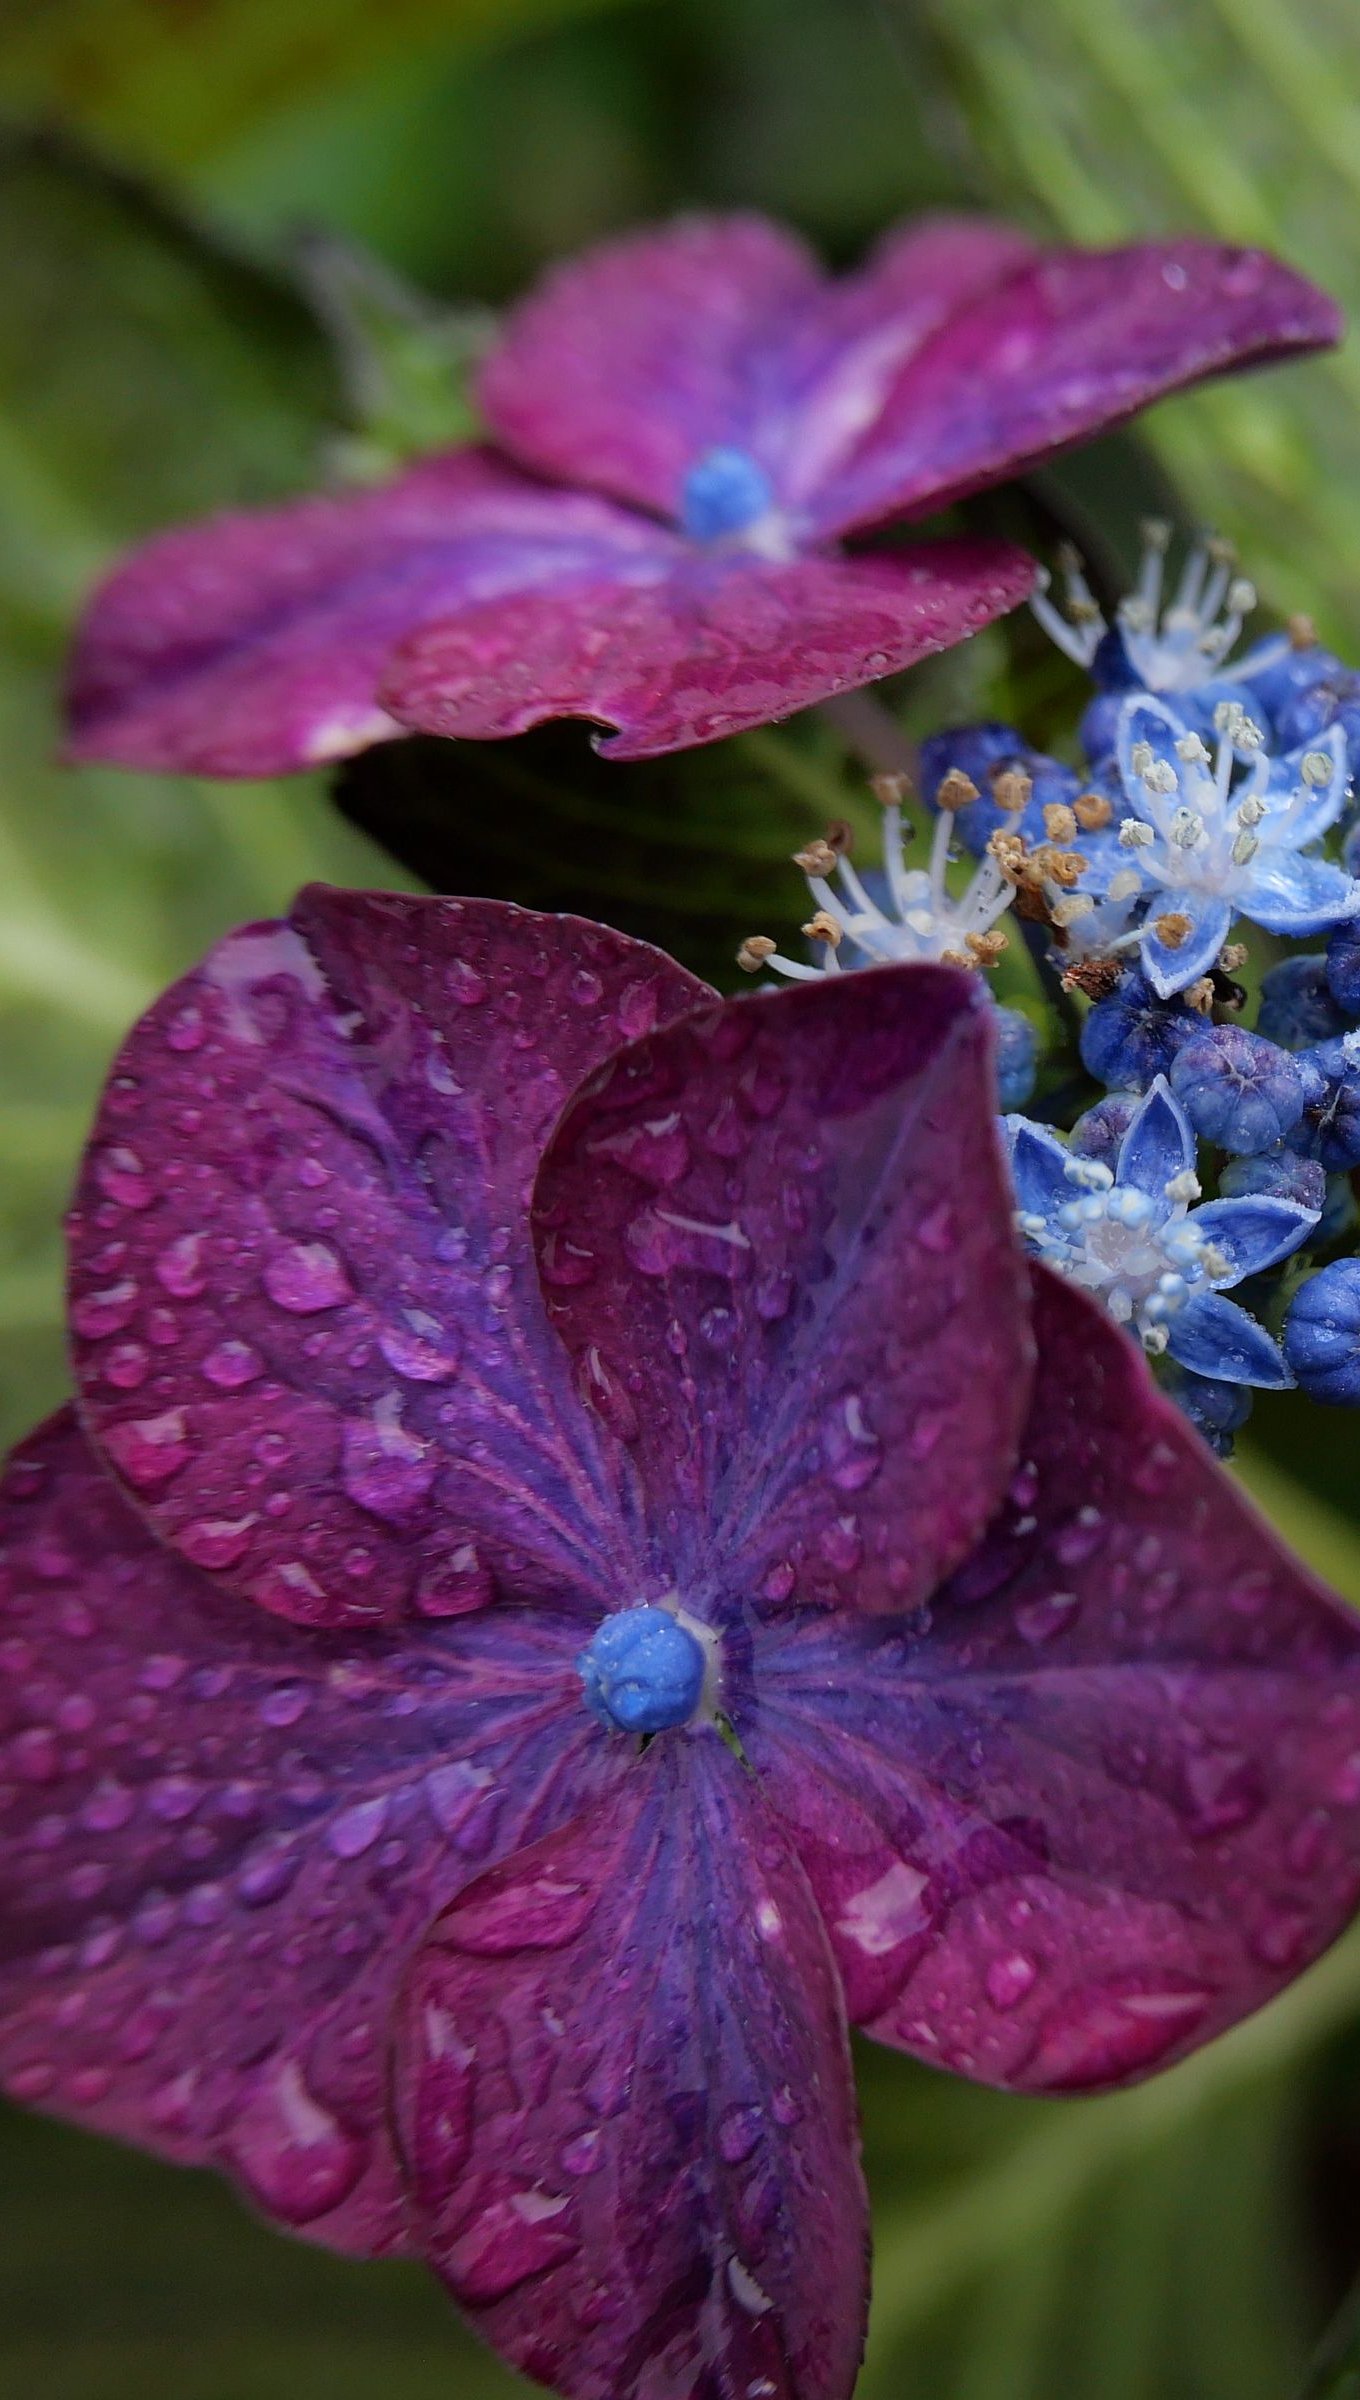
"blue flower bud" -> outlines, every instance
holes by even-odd
[[[1203,1376],[1167,1361],[1161,1376],[1162,1386],[1220,1459],[1232,1456],[1234,1437],[1250,1416],[1254,1398],[1248,1387]]]
[[[1349,1174],[1339,1172],[1325,1176],[1324,1202],[1318,1225],[1310,1239],[1311,1245],[1319,1249],[1331,1247],[1353,1233],[1360,1216]]]
[[[1271,678],[1272,714],[1277,742],[1280,749],[1294,749],[1316,739],[1338,722],[1352,743],[1360,736],[1360,675],[1320,647],[1297,653]]]
[[[1023,1013],[1009,1006],[995,1005],[992,1022],[996,1036],[996,1070],[1001,1110],[1008,1113],[1023,1110],[1032,1094],[1036,1078],[1039,1040],[1035,1027]]]
[[[1285,1355],[1300,1387],[1318,1401],[1333,1405],[1360,1406],[1360,1259],[1348,1258],[1324,1267],[1301,1286],[1289,1309],[1282,1338]]]
[[[1223,1198],[1248,1198],[1259,1194],[1288,1200],[1311,1210],[1321,1211],[1327,1194],[1327,1177],[1319,1162],[1281,1145],[1260,1154],[1233,1157],[1226,1162],[1219,1177],[1218,1191]]]
[[[1109,1094],[1082,1115],[1073,1126],[1069,1139],[1069,1147],[1075,1155],[1088,1157],[1113,1168],[1121,1145],[1130,1123],[1141,1107],[1143,1095],[1135,1091],[1116,1091]]]
[[[576,1662],[590,1708],[605,1726],[635,1734],[654,1733],[686,1723],[697,1708],[705,1679],[705,1653],[698,1639],[667,1609],[643,1604],[605,1618]]]
[[[1304,1155],[1318,1158],[1329,1173],[1346,1172],[1360,1163],[1360,1036],[1347,1033],[1297,1054],[1297,1062],[1310,1080],[1308,1096],[1302,1118],[1289,1136],[1290,1145]]]
[[[1312,1038],[1317,1041],[1325,1040],[1331,1034],[1344,1030],[1345,1021],[1360,1019],[1360,923],[1350,919],[1337,926],[1330,937],[1325,958],[1326,979],[1335,1007],[1335,1014],[1342,1020]]]
[[[1090,1074],[1112,1089],[1146,1091],[1160,1074],[1167,1074],[1181,1048],[1203,1031],[1203,1020],[1181,1002],[1160,1000],[1140,971],[1131,971],[1109,997],[1096,1004],[1087,1015],[1080,1040],[1081,1057]]]
[[[1267,1150],[1282,1140],[1301,1119],[1310,1086],[1291,1054],[1241,1026],[1206,1026],[1180,1049],[1170,1068],[1169,1084],[1199,1135],[1225,1150],[1242,1155]]]
[[[1312,952],[1286,958],[1263,975],[1255,1028],[1263,1037],[1289,1051],[1299,1051],[1325,1041],[1346,1030],[1347,1020],[1330,986],[1328,953]]]

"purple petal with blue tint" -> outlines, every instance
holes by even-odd
[[[605,1788],[620,1763],[583,1711],[573,1661],[580,1625],[548,1614],[493,1612],[455,1625],[324,1641],[241,1605],[151,1540],[67,1414],[32,1436],[9,1464],[0,1502],[0,2086],[8,2096],[184,2162],[227,2169],[262,2211],[328,2245],[373,2253],[408,2246],[407,2210],[387,2127],[389,2021],[399,1980],[432,1915],[505,1850],[547,1832]]]
[[[1167,1321],[1169,1354],[1181,1365],[1205,1377],[1267,1389],[1287,1389],[1294,1381],[1278,1345],[1252,1315],[1218,1292],[1197,1293]]]
[[[567,1360],[543,1313],[524,1206],[543,1141],[574,1085],[618,1044],[706,996],[706,989],[656,950],[576,919],[533,915],[500,903],[328,892],[318,887],[300,898],[289,921],[232,934],[144,1017],[116,1062],[85,1161],[71,1225],[71,1320],[85,1423],[155,1530],[200,1568],[274,1612],[315,1625],[463,1614],[495,1598],[593,1593],[592,1608],[629,1587],[636,1568],[617,1512],[620,1466],[607,1435],[572,1390]]]
[[[1257,361],[1334,344],[1342,331],[1339,311],[1317,288],[1265,254],[1190,239],[1102,251],[1043,252],[978,291],[969,289],[931,340],[904,362],[855,446],[816,495],[815,523],[830,533],[933,509],[1108,429],[1169,392]]]
[[[567,1111],[539,1174],[534,1211],[551,1314],[590,1392],[600,1383],[610,1423],[621,1395],[633,1419],[631,1453],[644,1488],[658,1575],[677,1582],[686,1607],[721,1612],[746,1597],[817,1599],[875,1611],[921,1599],[982,1529],[1003,1486],[1026,1399],[1029,1353],[1026,1280],[1011,1230],[1011,1202],[993,1119],[988,1001],[978,979],[931,966],[875,969],[716,1006],[620,1053]],[[570,1244],[570,1272],[559,1271],[555,1246]]]
[[[379,689],[395,646],[411,631],[452,611],[537,589],[623,587],[668,575],[683,552],[675,535],[586,494],[545,489],[487,451],[465,450],[429,458],[387,485],[216,518],[160,536],[132,554],[94,595],[77,640],[69,681],[69,754],[137,768],[262,777],[346,756],[402,731],[382,704]]]
[[[883,1623],[806,1616],[763,1632],[745,1746],[795,1839],[831,1931],[852,2021],[936,2064],[1019,2090],[1060,2092],[1121,2084],[1170,2063],[1268,2000],[1342,1930],[1360,1890],[1360,1623],[1295,1562],[1155,1386],[1135,1348],[1081,1292],[1035,1269],[1039,1373],[1012,1494],[976,1552],[921,1617]]]
[[[383,703],[407,726],[450,737],[491,738],[514,734],[551,716],[582,716],[615,729],[602,751],[620,759],[657,755],[762,724],[889,673],[956,643],[1020,603],[1034,586],[1033,563],[1003,542],[957,541],[856,558],[805,557],[768,561],[747,553],[685,560],[667,581],[625,587],[616,579],[521,595],[431,618],[395,650],[382,684]]]
[[[1225,1198],[1209,1202],[1194,1212],[1195,1230],[1222,1250],[1229,1262],[1229,1272],[1212,1280],[1225,1287],[1267,1269],[1298,1249],[1317,1223],[1319,1212],[1284,1197],[1263,1194],[1248,1198]]]
[[[662,1736],[605,1805],[481,1879],[433,1927],[407,1991],[396,2068],[398,2132],[429,2257],[474,2324],[509,2362],[576,2400],[691,2400],[694,2394],[781,2394],[788,2400],[848,2400],[860,2358],[867,2291],[867,2226],[842,1999],[825,1932],[805,1877],[754,1782],[711,1733],[692,1739]]]
[[[1118,1153],[1117,1178],[1120,1184],[1134,1186],[1160,1202],[1165,1198],[1167,1184],[1195,1164],[1196,1146],[1194,1134],[1183,1111],[1163,1077],[1158,1076],[1128,1127]]]

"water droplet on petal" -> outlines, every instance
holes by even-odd
[[[447,1558],[424,1568],[417,1579],[414,1598],[417,1611],[432,1619],[448,1618],[471,1613],[490,1604],[495,1596],[494,1580],[474,1544],[459,1545]]]
[[[391,1807],[385,1795],[356,1803],[342,1810],[331,1820],[326,1832],[327,1845],[337,1857],[346,1860],[357,1858],[371,1847],[384,1829]]]
[[[728,2164],[740,2164],[750,2157],[760,2140],[763,2128],[763,2113],[757,2105],[733,2104],[722,2113],[717,2130],[717,2144],[721,2156]]]
[[[353,1297],[353,1288],[343,1264],[334,1251],[323,1243],[295,1244],[274,1253],[264,1267],[262,1281],[269,1298],[279,1307],[294,1314],[313,1314],[339,1305]]]
[[[127,1146],[109,1145],[96,1152],[93,1164],[94,1179],[106,1197],[123,1206],[139,1211],[148,1208],[156,1198],[156,1187],[139,1155]]]
[[[307,2088],[295,2060],[271,2071],[231,2129],[226,2152],[252,2194],[267,2210],[294,2225],[308,2224],[336,2207],[354,2188],[367,2161],[367,2143],[347,2133]]]
[[[1021,1952],[1015,1952],[992,1961],[986,1971],[985,1984],[988,1997],[994,2007],[1004,2011],[1016,2006],[1034,1986],[1038,1971],[1035,1961]]]
[[[259,1354],[247,1343],[233,1338],[219,1343],[206,1355],[201,1364],[201,1374],[219,1389],[235,1391],[261,1375],[264,1363]]]
[[[186,1411],[173,1407],[152,1418],[128,1421],[108,1427],[103,1434],[103,1446],[127,1481],[139,1490],[154,1490],[170,1481],[185,1466],[191,1454]]]

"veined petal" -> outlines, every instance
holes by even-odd
[[[1132,1344],[1078,1290],[1035,1269],[1039,1373],[1013,1491],[978,1550],[920,1619],[878,1624],[812,1616],[762,1633],[746,1749],[798,1847],[830,1928],[853,2022],[937,2065],[1026,2092],[1101,2089],[1162,2068],[1264,2003],[1337,1936],[1360,1895],[1360,1800],[1353,1765],[1360,1728],[1360,1622],[1292,1558],[1156,1387]]]
[[[1050,250],[970,292],[928,343],[906,359],[857,446],[817,493],[816,523],[830,532],[938,508],[954,497],[995,482],[1111,427],[1172,391],[1252,362],[1334,344],[1340,333],[1339,311],[1318,289],[1266,254],[1191,239],[1102,251]]]
[[[464,607],[484,608],[528,591],[651,580],[672,571],[681,545],[662,528],[586,494],[546,489],[489,452],[469,449],[432,457],[380,487],[218,517],[159,536],[132,554],[94,594],[77,638],[68,688],[69,755],[148,770],[262,777],[344,757],[401,732],[378,692],[393,651],[413,631]]]
[[[1048,1219],[1076,1196],[1076,1188],[1066,1172],[1072,1154],[1066,1144],[1048,1129],[1019,1116],[1005,1120],[1016,1203],[1021,1210]]]
[[[1272,1266],[1299,1248],[1317,1223],[1319,1212],[1285,1198],[1262,1193],[1249,1197],[1221,1199],[1204,1204],[1193,1213],[1194,1228],[1223,1251],[1229,1262],[1229,1272],[1213,1280],[1222,1289]]]
[[[1241,912],[1269,931],[1292,936],[1313,935],[1360,914],[1360,884],[1332,861],[1262,848],[1251,881],[1241,900]]]
[[[1171,1357],[1193,1372],[1222,1381],[1269,1389],[1290,1388],[1294,1380],[1278,1345],[1255,1318],[1237,1304],[1216,1291],[1197,1293],[1168,1321],[1168,1346]]]
[[[1161,997],[1169,997],[1186,989],[1210,971],[1230,931],[1235,911],[1231,903],[1217,895],[1185,887],[1157,893],[1140,940],[1140,957],[1146,976]],[[1167,915],[1188,919],[1188,929],[1174,947],[1155,930],[1159,920]],[[1255,914],[1254,904],[1241,903],[1247,913]]]
[[[1167,1184],[1195,1164],[1196,1144],[1193,1130],[1164,1077],[1158,1075],[1131,1121],[1119,1149],[1116,1178],[1123,1185],[1132,1185],[1159,1201],[1164,1198]]]
[[[620,1054],[565,1112],[540,1173],[533,1205],[549,1309],[588,1390],[631,1394],[632,1444],[655,1549],[688,1605],[721,1614],[752,1599],[782,1605],[791,1595],[875,1611],[923,1598],[981,1531],[1003,1486],[1025,1402],[1029,1359],[1025,1280],[994,1118],[988,1000],[977,979],[946,968],[903,966],[866,970],[715,1006]],[[567,1241],[581,1262],[569,1279],[555,1277],[549,1245]]]
[[[706,989],[657,951],[596,926],[497,904],[314,889],[283,923],[238,930],[147,1012],[115,1063],[82,1170],[70,1231],[73,1348],[86,1425],[138,1508],[192,1562],[265,1608],[310,1624],[375,1623],[411,1609],[434,1618],[487,1604],[495,1595],[615,1594],[634,1569],[620,1511],[620,1462],[598,1419],[580,1405],[539,1295],[524,1202],[543,1143],[570,1089],[620,1041],[706,996]]]
[[[1323,735],[1271,761],[1264,795],[1268,812],[1257,830],[1263,850],[1271,851],[1281,839],[1290,850],[1301,852],[1320,839],[1336,822],[1347,802],[1349,790],[1347,741],[1342,726],[1333,724]],[[1309,793],[1310,786],[1303,773],[1303,760],[1320,755],[1330,761],[1332,772],[1327,781],[1312,787],[1307,807],[1296,807],[1297,795]]]
[[[792,2400],[848,2400],[862,2348],[867,2279],[867,2226],[843,2008],[827,1939],[804,1875],[753,1781],[712,1735],[653,1745],[609,1801],[481,1879],[433,1927],[410,1980],[395,2068],[398,2132],[427,2254],[479,2331],[513,2365],[575,2400],[689,2400],[694,2393],[778,2393]]]
[[[8,1465],[0,1506],[0,2086],[8,2096],[184,2162],[228,2170],[260,2209],[313,2240],[368,2253],[407,2247],[407,2209],[388,2134],[387,2041],[397,1986],[430,1918],[504,1850],[548,1831],[600,1793],[620,1763],[582,1711],[573,1661],[580,1627],[567,1618],[494,1611],[453,1626],[324,1641],[243,1606],[157,1544],[118,1494],[67,1411],[29,1439]]]
[[[461,610],[414,633],[395,654],[382,686],[383,703],[405,725],[431,733],[483,739],[510,735],[552,716],[581,715],[616,729],[602,751],[620,759],[658,755],[771,721],[947,648],[1020,603],[1033,586],[1034,564],[1006,543],[960,540],[856,559],[814,555],[779,562],[744,554],[689,561],[666,581],[648,585],[598,581]]]

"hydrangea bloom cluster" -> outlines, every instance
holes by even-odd
[[[1250,1513],[1184,1415],[1224,1450],[1257,1383],[1350,1398],[1360,1347],[1356,1260],[1298,1266],[1346,1236],[1345,1173],[1360,1160],[1360,883],[1317,846],[1343,828],[1358,700],[1343,668],[1296,635],[1231,660],[1249,592],[1205,551],[1164,610],[1157,535],[1135,596],[1108,625],[1074,576],[1064,639],[1097,681],[1080,772],[991,725],[944,736],[928,753],[929,857],[902,781],[882,781],[883,867],[859,873],[838,836],[806,846],[808,959],[746,945],[785,985],[725,1002],[669,958],[600,925],[484,902],[306,891],[286,919],[230,934],[132,1030],[103,1093],[69,1222],[75,1403],[23,1443],[0,1486],[0,2082],[8,2096],[231,2176],[270,2217],[342,2250],[424,2256],[504,2358],[574,2400],[849,2400],[867,2308],[867,2223],[847,2037],[853,2026],[935,2065],[1028,2094],[1105,2090],[1172,2063],[1271,1997],[1333,1938],[1360,1900],[1360,1630]],[[870,550],[857,537],[985,486],[1203,376],[1335,338],[1331,303],[1260,254],[1189,242],[1045,255],[1007,227],[949,219],[906,229],[838,284],[778,227],[743,218],[689,221],[594,252],[517,309],[483,366],[486,443],[430,457],[382,488],[224,519],[153,541],[95,596],[71,671],[72,752],[142,766],[272,774],[419,729],[480,738],[581,714],[626,758],[703,742],[875,679],[987,621],[1033,589],[1032,562],[995,541]],[[1239,1021],[1235,920],[1332,941],[1272,970],[1254,1033]],[[1043,994],[1089,1008],[1063,1098]]]
[[[868,2254],[847,2027],[982,2081],[1033,2094],[1105,2089],[1169,2064],[1272,1996],[1336,1934],[1360,1893],[1360,1629],[1260,1525],[1087,1291],[1025,1259],[1014,1234],[989,1072],[990,1012],[976,970],[908,963],[723,1002],[664,956],[599,926],[482,903],[310,891],[285,923],[242,928],[153,1006],[114,1062],[71,1215],[71,1321],[79,1400],[20,1447],[0,1494],[0,2084],[11,2097],[235,2177],[256,2206],[298,2233],[354,2252],[423,2255],[505,2358],[577,2400],[695,2400],[703,2392],[848,2400],[862,2343]],[[1068,1187],[1095,1199],[1157,1191],[1155,1239],[1221,1283],[1289,1204],[1186,1209],[1183,1121],[1162,1091],[1134,1119],[1119,1176]]]
[[[1001,1089],[1020,1230],[1030,1252],[1093,1292],[1163,1366],[1165,1384],[1219,1449],[1228,1449],[1257,1389],[1298,1385],[1320,1400],[1360,1403],[1360,1264],[1347,1256],[1357,1230],[1349,1177],[1360,1165],[1360,882],[1352,873],[1354,778],[1348,673],[1302,621],[1231,656],[1253,595],[1219,544],[1193,548],[1170,606],[1161,606],[1167,528],[1152,527],[1136,592],[1105,620],[1080,572],[1068,565],[1066,616],[1041,592],[1035,610],[1097,684],[1068,761],[1036,751],[1013,726],[961,726],[924,744],[922,797],[934,820],[927,868],[908,867],[911,841],[923,836],[901,779],[883,779],[884,866],[861,870],[830,842],[797,854],[814,899],[807,958],[787,956],[765,937],[747,943],[741,963],[795,979],[839,972],[889,958],[936,957],[1017,986],[1016,956],[1032,978],[1026,1008],[996,1006]],[[1057,989],[1083,1013],[1076,1055],[1054,1039]],[[1038,1091],[1038,1120],[1016,1118]]]

